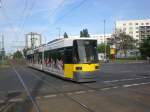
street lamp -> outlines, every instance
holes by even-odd
[[[105,46],[104,51],[105,49],[104,53],[105,51],[104,55],[104,59],[106,62],[106,51],[107,53],[106,48],[106,43],[105,30],[105,25],[106,21],[104,19],[104,42]]]
[[[58,35],[60,40],[60,36],[61,28],[59,27],[55,28],[58,30]]]

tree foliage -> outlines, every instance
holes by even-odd
[[[80,37],[90,37],[89,32],[88,34],[88,29],[82,29],[84,30],[80,31]]]
[[[139,48],[142,56],[145,58],[148,57],[150,57],[150,37],[146,37],[148,38],[144,39],[140,45],[140,48]]]
[[[22,51],[17,51],[13,54],[13,58],[16,59],[22,59],[23,57],[22,53],[20,52]]]
[[[105,43],[102,43],[98,45],[98,52],[101,53],[105,53]],[[110,45],[106,45],[106,54],[110,56]]]
[[[128,35],[124,32],[117,31],[116,33],[112,35],[112,37],[109,42],[110,44],[115,45],[117,50],[123,51],[126,57],[127,50],[131,50],[136,48],[136,44],[137,40],[136,40],[132,37],[129,35]]]
[[[23,52],[24,57],[27,57],[27,51],[32,49],[28,48],[25,48],[24,47]]]
[[[68,38],[68,36],[66,32],[64,34],[64,38]]]

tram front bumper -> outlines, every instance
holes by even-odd
[[[89,82],[96,81],[98,77],[99,73],[99,70],[95,71],[89,72],[74,72],[74,74],[73,79],[78,82]]]

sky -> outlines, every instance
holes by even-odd
[[[150,19],[150,10],[149,3],[150,5],[150,0],[1,0],[0,9],[0,34],[3,34],[5,39],[5,48],[7,53],[12,52],[18,49],[23,47],[25,44],[25,34],[29,32],[34,32],[41,33],[44,41],[48,42],[58,37],[58,28],[62,29],[60,32],[62,36],[66,31],[68,35],[79,35],[79,33],[83,28],[87,28],[90,34],[103,34],[104,30],[103,25],[104,27],[104,19],[106,22],[106,33],[111,33],[114,31],[115,21],[119,20],[123,20],[146,19]]]

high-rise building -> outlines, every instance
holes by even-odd
[[[26,36],[26,41],[25,39],[26,44],[26,48],[32,48],[32,49],[41,45],[42,43],[42,39],[41,34],[35,33],[36,32],[31,32],[27,34],[25,34]]]
[[[145,32],[141,33],[141,29],[142,31],[149,28],[150,26],[150,19],[144,19],[142,20],[134,20],[120,21],[116,21],[116,29],[119,30],[120,30],[131,36],[135,39],[139,40],[144,37],[146,37],[144,36],[148,34],[144,34],[149,32]]]
[[[140,40],[142,40],[148,37],[150,37],[150,26],[140,26],[139,29],[139,36]]]
[[[99,44],[107,42],[106,43],[108,42],[111,37],[112,39],[112,34],[105,34],[105,37],[104,34],[90,34],[90,38],[94,38],[97,39],[98,44]],[[69,38],[76,38],[81,36],[79,35],[71,35],[73,36],[69,36]]]
[[[106,44],[109,40],[110,39],[112,38],[112,34],[104,34],[106,35],[102,34],[97,34],[93,35],[89,35],[93,38],[96,38],[98,43],[98,44],[105,43],[106,41]]]

